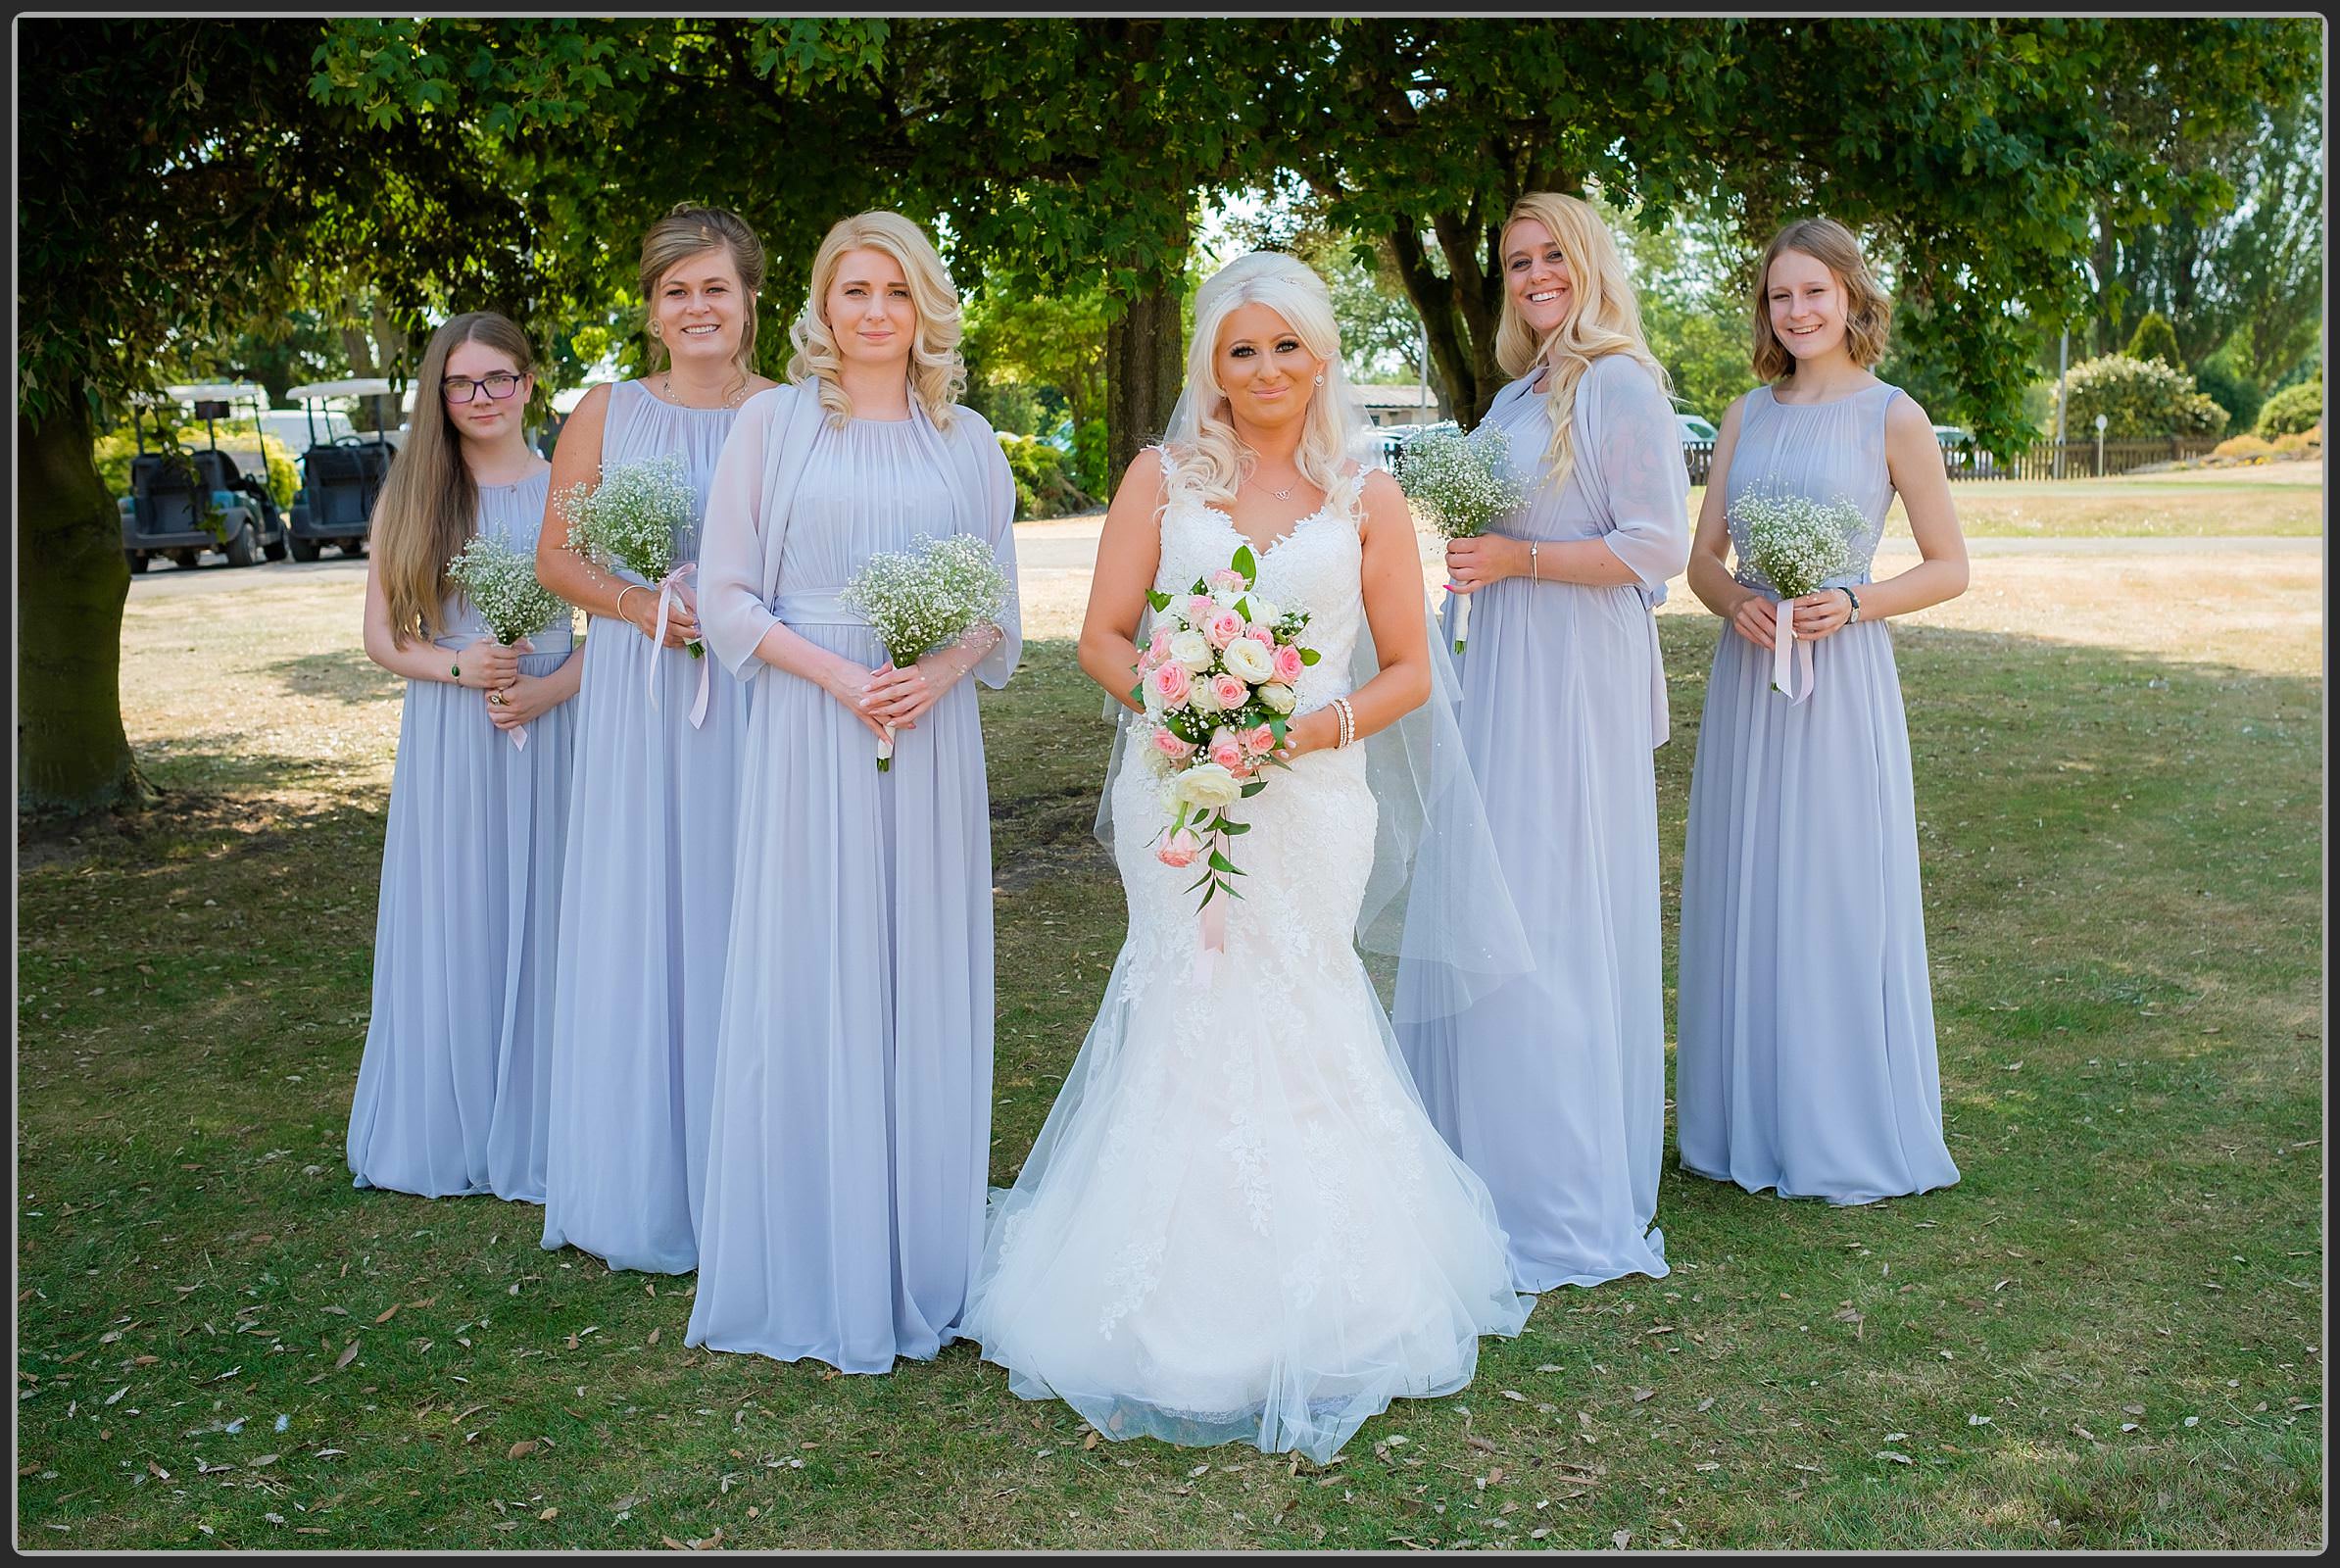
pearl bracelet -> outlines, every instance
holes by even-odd
[[[1353,710],[1346,697],[1336,697],[1331,701],[1339,722],[1336,749],[1345,748],[1355,739]]]

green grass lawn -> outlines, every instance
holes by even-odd
[[[132,604],[124,680],[133,736],[170,800],[134,831],[19,858],[19,1540],[28,1547],[939,1546],[1269,1546],[2311,1547],[2321,1539],[2320,683],[2314,631],[2249,667],[1932,623],[1896,629],[1914,742],[1947,1135],[1965,1177],[1953,1190],[1853,1210],[1748,1196],[1670,1168],[1659,1200],[1673,1276],[1547,1294],[1519,1340],[1485,1342],[1478,1381],[1456,1397],[1393,1406],[1328,1468],[1251,1450],[1097,1442],[1063,1405],[1019,1402],[964,1344],[881,1379],[684,1348],[690,1280],[611,1274],[583,1254],[540,1250],[541,1209],[484,1199],[436,1202],[351,1189],[341,1147],[368,1004],[369,947],[397,687],[355,653],[356,588],[303,585]],[[1109,859],[1089,836],[1105,738],[1097,697],[1060,640],[1032,642],[1018,679],[985,701],[999,889],[996,1181],[1014,1174],[1080,1042],[1122,934]],[[1676,731],[1658,757],[1669,960],[1688,777],[1714,621],[1661,617]]]
[[[2323,510],[2320,464],[2295,463],[2244,470],[2196,470],[2092,480],[2037,481],[1961,481],[1950,487],[1962,530],[1970,537],[2088,538],[2125,536],[2321,536]],[[1887,537],[1908,538],[1906,514],[1897,496],[1887,518]],[[1694,522],[1703,488],[1691,492],[1690,514]]]

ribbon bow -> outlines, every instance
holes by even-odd
[[[658,608],[653,639],[654,647],[662,647],[676,589],[682,580],[695,573],[697,563],[685,563],[676,566],[658,581]],[[709,699],[709,673],[704,654],[698,660],[700,666],[696,697],[690,715],[690,723],[694,729],[702,726]],[[659,707],[658,663],[654,660],[650,666],[648,678],[649,703],[654,710]]]

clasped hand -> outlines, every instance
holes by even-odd
[[[1449,589],[1466,595],[1493,582],[1524,573],[1529,551],[1524,541],[1498,534],[1483,534],[1448,540],[1444,551]]]
[[[667,648],[679,648],[703,636],[696,614],[695,596],[687,585],[679,581],[671,585],[666,627],[660,646]],[[623,616],[646,637],[656,637],[659,590],[656,585],[636,585],[621,591]]]
[[[1818,641],[1848,624],[1852,606],[1844,590],[1826,588],[1785,602],[1791,609],[1793,636],[1800,641]],[[1777,633],[1777,614],[1779,604],[1754,592],[1741,599],[1731,618],[1732,626],[1758,648],[1773,650]]]
[[[512,645],[505,645],[490,637],[479,637],[463,648],[455,658],[456,683],[478,690],[496,692],[508,687],[519,678],[518,662],[520,655],[535,651],[526,637]]]
[[[846,660],[839,659],[822,685],[876,736],[883,740],[890,726],[895,731],[912,730],[917,722],[965,671],[945,654],[931,654],[907,666],[897,666],[891,660],[870,670]]]

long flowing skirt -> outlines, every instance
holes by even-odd
[[[1513,1293],[1491,1200],[1425,1118],[1350,935],[1370,865],[1376,812],[1359,751],[1311,754],[1237,812],[1252,829],[1232,841],[1244,897],[1228,910],[1225,949],[1200,980],[1194,869],[1173,870],[1152,858],[1157,787],[1134,753],[1115,782],[1116,854],[1130,905],[1130,928],[1095,1023],[1015,1187],[996,1195],[966,1326],[1021,1397],[1063,1399],[1111,1439],[1147,1435],[1191,1446],[1238,1441],[1328,1461],[1360,1425],[1394,1399],[1449,1394],[1473,1378],[1480,1334],[1517,1334],[1532,1303]]]
[[[890,772],[876,771],[874,737],[824,690],[791,673],[757,673],[738,836],[741,867],[714,1067],[713,1111],[698,1286],[685,1343],[792,1360],[811,1356],[852,1373],[887,1372],[899,1355],[929,1359],[957,1332],[981,1238],[989,1150],[994,1014],[991,851],[984,754],[973,682],[960,682],[898,741]],[[806,624],[800,633],[866,666],[881,657],[866,627]]]
[[[407,683],[386,829],[375,940],[371,1014],[347,1134],[348,1162],[357,1184],[435,1197],[481,1193],[533,1202],[543,1201],[547,1094],[564,836],[570,797],[575,703],[561,704],[529,724],[527,747],[519,749],[487,718],[482,692],[435,681]],[[566,655],[522,655],[522,672],[547,675]]]
[[[703,667],[683,650],[658,648],[626,622],[597,618],[587,641],[576,748],[576,782],[566,849],[547,1164],[545,1249],[573,1245],[621,1269],[683,1273],[695,1268],[717,1021],[735,863],[734,824],[739,754],[748,716],[747,689],[716,663],[708,662],[709,704],[703,728],[687,721]],[[651,708],[644,685],[656,662],[659,706]]]
[[[1881,622],[1852,624],[1815,645],[1814,691],[1801,705],[1770,689],[1771,656],[1729,628],[1721,635],[1707,693],[1688,809],[1678,987],[1677,1127],[1682,1168],[1748,1188],[1851,1204],[1953,1184],[1960,1177],[1943,1139],[1906,723],[1890,637]]]

